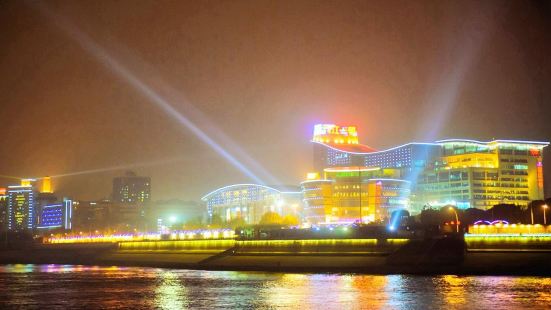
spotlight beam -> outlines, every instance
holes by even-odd
[[[106,50],[85,33],[81,31],[68,21],[51,10],[43,3],[37,3],[33,2],[29,5],[34,7],[41,13],[46,16],[60,29],[67,35],[74,40],[85,50],[95,57],[101,63],[126,82],[169,116],[183,125],[197,137],[200,139],[228,162],[253,181],[259,184],[265,185],[265,182],[207,134],[192,121],[174,108],[166,99],[140,79],[135,74],[109,54]]]
[[[130,169],[134,168],[152,166],[165,164],[180,161],[184,158],[172,158],[174,159],[157,160],[157,161],[137,163],[131,164],[119,165],[110,167],[93,169],[84,170],[80,171],[61,174],[53,175],[49,176],[52,178],[58,178],[65,177],[82,175],[100,173],[113,171]],[[35,178],[38,179],[43,179],[41,178]]]

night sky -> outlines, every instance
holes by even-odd
[[[153,200],[175,198],[198,200],[202,195],[222,185],[252,181],[168,112],[159,107],[136,83],[136,79],[204,131],[267,183],[298,184],[312,165],[311,131],[314,123],[354,124],[359,128],[361,142],[380,149],[414,141],[422,142],[446,138],[551,140],[551,13],[549,2],[504,1],[253,1],[0,1],[0,126],[2,134],[0,153],[0,175],[26,177],[69,175],[53,179],[56,192],[78,199],[98,199],[109,196],[112,178],[130,167],[139,174],[152,176]],[[18,182],[2,177],[0,185]],[[99,169],[93,173],[71,174]]]

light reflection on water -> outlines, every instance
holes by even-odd
[[[168,271],[159,271],[158,275],[159,278],[155,287],[155,304],[163,309],[183,309],[188,307],[187,299],[187,295],[185,283],[181,283],[179,275],[175,272],[167,270]]]
[[[523,308],[542,309],[551,306],[551,278],[528,277],[450,276],[420,276],[398,275],[381,276],[340,274],[307,274],[182,270],[150,268],[84,266],[63,265],[0,265],[0,308],[70,308],[199,309],[225,308],[240,309],[246,308],[273,309],[279,308],[288,309],[436,309],[440,308],[463,309],[516,309]]]

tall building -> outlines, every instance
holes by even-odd
[[[34,216],[35,216],[34,222],[37,226],[41,226],[43,221],[42,216],[44,215],[51,214],[50,210],[54,210],[50,207],[46,208],[44,207],[53,205],[57,203],[62,204],[58,200],[53,191],[50,177],[44,177],[40,179],[40,183],[35,187],[41,189],[35,195],[35,212]]]
[[[8,212],[7,197],[7,193],[6,188],[0,188],[0,231],[4,231],[7,230],[7,226]]]
[[[544,183],[544,192],[545,198],[551,198],[551,147],[548,147],[544,148],[542,153],[543,157],[543,163]]]
[[[9,186],[7,192],[8,211],[7,212],[8,220],[7,218],[8,230],[13,231],[22,231],[33,230],[35,227],[35,198],[34,189],[32,185],[32,181],[27,180],[23,180],[21,185],[13,186]]]
[[[48,176],[42,178],[42,183],[40,192],[43,193],[53,193],[53,191],[51,183],[51,178]]]
[[[95,218],[104,217],[108,217],[102,222],[108,224],[103,230],[123,232],[130,232],[139,229],[147,229],[146,215],[151,197],[151,178],[138,176],[134,172],[128,171],[125,176],[114,178],[113,183],[113,187],[112,200],[98,203],[94,209]]]
[[[133,171],[128,171],[125,176],[119,177],[114,178],[113,183],[113,202],[118,203],[130,203],[132,204],[149,202],[151,197],[151,179],[148,177],[143,177],[137,176]]]
[[[410,182],[410,194],[407,200],[400,198],[402,202],[407,201],[406,209],[412,212],[418,212],[425,206],[439,206],[450,204],[463,208],[473,208],[486,209],[496,204],[503,203],[526,205],[529,201],[544,198],[543,167],[542,152],[549,142],[506,140],[495,140],[487,142],[455,139],[424,143],[413,142],[384,150],[376,150],[366,145],[360,144],[357,129],[353,126],[343,127],[331,124],[315,125],[312,142],[314,149],[314,169],[317,174],[325,177],[310,184],[320,184],[320,190],[325,191],[321,196],[327,196],[329,184],[325,180],[331,180],[326,173],[327,168],[357,167],[391,169],[397,171],[394,179]],[[326,219],[330,217],[328,202],[324,200],[324,212]],[[305,200],[311,194],[304,192]],[[354,195],[359,195],[359,187]]]
[[[299,215],[302,208],[301,197],[301,192],[296,188],[277,188],[255,184],[234,184],[217,189],[205,195],[201,200],[205,202],[207,206],[208,217],[218,216],[226,223],[238,218],[242,218],[247,224],[255,224],[259,223],[263,215],[268,212],[275,212],[282,216],[289,215]]]

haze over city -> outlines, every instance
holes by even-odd
[[[551,1],[531,0],[113,0],[0,0],[0,309],[514,309],[550,309],[551,302]]]
[[[284,2],[258,1],[210,2],[163,1],[159,2],[7,1],[0,3],[0,99],[3,148],[0,152],[0,175],[24,177],[51,176],[57,193],[81,199],[99,199],[110,195],[112,178],[129,169],[152,178],[152,198],[157,199],[177,198],[193,200],[222,185],[254,181],[176,118],[174,111],[187,118],[257,177],[269,184],[298,184],[312,168],[312,128],[317,123],[356,124],[361,142],[379,150],[413,141],[430,142],[445,138],[550,140],[551,128],[547,113],[551,95],[551,50],[549,5],[539,1],[488,2],[341,1],[337,2],[319,1]],[[175,111],[161,107],[133,78],[163,98]],[[2,185],[18,183],[11,178],[1,178]]]

